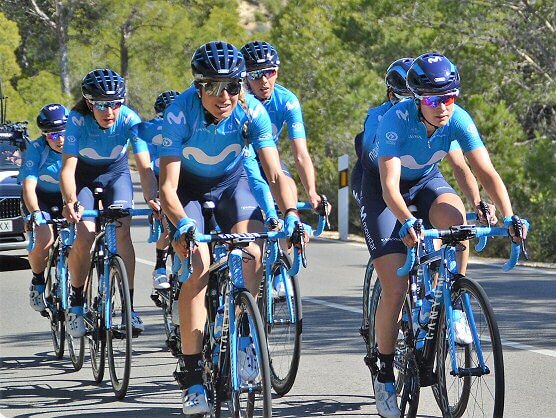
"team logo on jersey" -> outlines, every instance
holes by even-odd
[[[38,148],[42,145],[38,142],[40,141],[34,141],[33,143],[33,147],[36,148]]]
[[[300,106],[299,101],[295,100],[297,101],[291,102],[286,102],[286,109],[290,111],[295,109],[299,107]]]
[[[478,131],[476,125],[474,123],[470,123],[467,128],[467,132],[473,135],[478,135]]]
[[[273,137],[274,136],[270,133],[265,133],[259,136],[260,141],[261,140],[272,139]]]
[[[83,126],[85,121],[84,117],[82,115],[81,117],[73,116],[72,118],[72,122],[74,125]]]
[[[251,108],[250,107],[249,112],[252,118],[257,118],[259,115],[264,109],[263,105],[259,103],[253,108]]]
[[[390,131],[386,133],[386,137],[387,143],[392,144],[396,142],[398,138],[398,134],[396,132]]]
[[[446,154],[446,152],[442,150],[438,150],[430,157],[428,161],[422,164],[418,163],[412,155],[405,155],[400,157],[401,165],[404,167],[411,169],[421,169],[438,162],[442,160]]]
[[[405,113],[398,109],[397,111],[396,109],[396,115],[397,115],[399,119],[404,119],[402,120],[407,121],[409,117],[409,113],[406,109]]]
[[[65,139],[70,143],[72,143],[76,142],[76,140],[75,136],[69,136]]]
[[[130,122],[132,118],[132,114],[127,114],[124,119],[124,124],[126,124],[127,126],[128,122]]]
[[[25,166],[29,168],[33,167],[34,164],[33,161],[27,161],[25,165],[27,165]]]
[[[176,116],[173,112],[169,111],[166,115],[166,120],[167,120],[169,124],[185,124],[186,120],[186,118],[182,110]]]
[[[231,144],[225,148],[218,154],[214,156],[207,155],[204,151],[198,148],[194,147],[185,147],[182,152],[184,158],[189,159],[192,157],[199,163],[207,165],[215,165],[223,161],[230,155],[234,157],[239,156],[242,150],[241,145],[237,144]]]
[[[291,126],[294,131],[301,130],[303,127],[303,123],[299,122],[294,122]]]
[[[162,142],[162,146],[164,147],[168,147],[172,146],[173,142],[170,138],[163,138]]]

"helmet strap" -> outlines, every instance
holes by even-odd
[[[434,128],[434,131],[441,127],[436,125],[435,125],[432,123],[427,119],[426,119],[421,110],[421,106],[420,103],[417,104],[419,117],[422,121],[423,119],[426,123]],[[414,99],[416,100],[417,103],[418,101],[418,99]]]

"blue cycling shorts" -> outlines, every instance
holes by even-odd
[[[209,180],[198,177],[182,171],[177,191],[178,196],[188,218],[195,220],[197,231],[201,234],[205,233],[205,224],[202,212],[202,204],[206,201],[212,201],[215,205],[214,213],[215,219],[222,232],[226,233],[231,232],[232,227],[240,221],[253,220],[263,222],[262,213],[249,187],[247,176],[240,162],[234,171],[219,179]],[[171,237],[176,232],[175,226],[169,222],[169,232]]]
[[[45,220],[51,220],[52,216],[51,211],[53,207],[58,207],[58,212],[53,215],[57,218],[61,218],[63,205],[62,196],[60,192],[54,193],[50,192],[46,192],[36,187],[36,193],[38,201],[39,207]],[[22,208],[24,216],[30,215],[26,206],[23,203]],[[23,202],[23,196],[22,199]]]
[[[104,209],[113,204],[121,204],[123,208],[133,208],[133,186],[127,159],[127,155],[119,160],[107,165],[99,166],[88,164],[79,159],[78,161],[75,175],[77,188],[77,198],[86,211],[94,209],[94,199],[93,192],[96,187],[103,187],[102,204]]]
[[[406,254],[407,249],[399,235],[401,225],[383,200],[381,183],[379,174],[368,170],[364,169],[362,178],[360,198],[360,211],[361,225],[369,252],[373,259],[389,254],[397,253]],[[430,228],[429,210],[435,200],[444,193],[457,194],[453,188],[448,184],[436,166],[432,171],[420,179],[408,181],[400,181],[400,191],[407,206],[414,205],[418,208],[415,217],[423,220],[425,227]]]

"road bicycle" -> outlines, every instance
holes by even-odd
[[[65,218],[53,218],[49,220],[45,220],[41,224],[53,225],[54,243],[50,248],[45,275],[46,282],[45,291],[46,310],[42,311],[41,315],[49,318],[55,357],[59,359],[63,358],[66,345],[73,366],[76,372],[81,369],[84,361],[84,337],[74,338],[66,332],[65,321],[67,312],[69,308],[69,298],[71,287],[71,283],[67,266],[67,258],[74,238],[73,225],[68,223]],[[28,251],[32,251],[35,245],[35,222],[30,222]],[[58,207],[53,207],[50,213],[54,216],[59,212]]]
[[[279,244],[278,240],[270,238],[266,240],[263,259],[264,273],[259,292],[258,305],[265,328],[268,343],[272,389],[281,397],[290,391],[296,379],[301,353],[302,329],[302,298],[297,275],[297,271],[293,270],[288,256]],[[321,196],[323,201],[317,211],[319,221],[313,236],[319,236],[328,224],[328,202],[325,196]],[[308,203],[299,202],[297,206],[298,210],[312,210],[312,206]],[[306,260],[302,257],[302,265],[306,268]]]
[[[225,404],[232,417],[272,417],[271,394],[271,376],[264,324],[255,299],[245,287],[242,266],[244,259],[253,259],[245,248],[249,243],[261,239],[278,239],[287,237],[284,232],[265,232],[263,233],[250,233],[193,235],[189,235],[190,251],[195,241],[215,244],[215,254],[221,255],[210,265],[206,299],[207,315],[202,352],[205,364],[204,382],[208,390],[211,407],[210,417],[220,417]],[[247,381],[241,379],[238,353],[247,339],[252,345],[259,368],[258,374]],[[186,282],[191,272],[190,259],[185,259],[181,267],[179,283]],[[304,257],[303,250],[295,249],[291,275],[298,271]],[[293,235],[293,242],[300,246],[305,229],[310,231],[310,227],[299,223]],[[175,371],[178,382],[180,371]]]
[[[112,205],[102,210],[98,209],[102,188],[94,190],[96,210],[84,210],[82,218],[95,218],[96,234],[91,253],[91,263],[85,286],[85,296],[84,317],[94,379],[97,384],[104,379],[105,361],[107,356],[112,387],[117,399],[121,399],[125,397],[129,383],[132,354],[132,330],[131,307],[128,278],[123,260],[118,254],[116,239],[116,230],[121,224],[119,219],[130,216],[152,214],[151,209],[125,209],[118,205]]]
[[[394,360],[396,383],[402,416],[415,416],[417,412],[421,387],[432,386],[433,392],[444,417],[477,416],[503,416],[505,387],[503,355],[499,332],[493,310],[485,292],[478,282],[459,273],[456,264],[456,253],[462,242],[474,238],[483,239],[475,248],[481,251],[487,241],[481,237],[509,236],[508,227],[483,227],[472,225],[453,226],[446,230],[422,229],[424,240],[419,242],[417,248],[408,249],[407,261],[396,273],[403,278],[409,274],[409,289],[403,306]],[[365,275],[364,298],[364,318],[362,332],[365,338],[365,321],[368,325],[366,340],[367,352],[365,360],[374,380],[378,372],[375,326],[375,316],[381,293],[381,287],[370,259]],[[456,311],[463,316],[472,337],[471,343],[456,343],[454,326]],[[525,242],[520,245],[512,243],[510,257],[503,267],[506,272],[515,266],[522,251],[527,256]],[[425,303],[429,304],[430,310],[424,322],[420,313]],[[433,239],[440,239],[442,243],[440,249],[434,250]],[[527,220],[519,220],[528,226]]]

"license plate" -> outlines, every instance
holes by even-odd
[[[7,232],[12,232],[13,230],[13,221],[11,220],[1,220],[0,223],[0,233]]]

